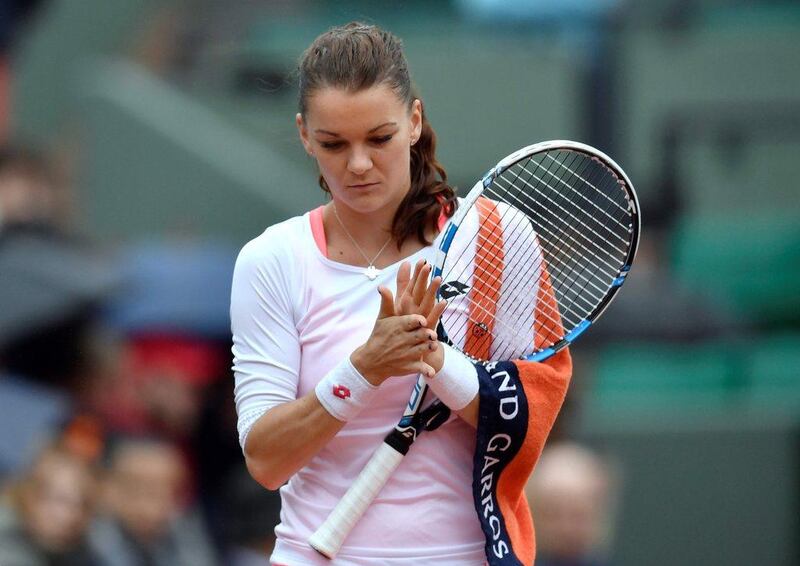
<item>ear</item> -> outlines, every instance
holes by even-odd
[[[308,134],[308,131],[302,117],[301,113],[296,113],[296,123],[301,141],[306,151],[309,155],[313,155],[313,152]]]
[[[418,140],[421,134],[422,126],[422,104],[419,99],[415,99],[412,103],[411,107],[410,118],[411,125],[410,134],[410,138],[412,142],[412,146]]]

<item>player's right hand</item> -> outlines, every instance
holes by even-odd
[[[378,385],[390,377],[418,373],[431,377],[436,374],[434,368],[423,360],[423,356],[439,348],[435,331],[427,327],[427,318],[421,314],[396,314],[394,296],[388,288],[382,286],[378,288],[381,296],[381,304],[379,313],[371,334],[367,341],[353,352],[350,359],[356,370],[374,385]]]

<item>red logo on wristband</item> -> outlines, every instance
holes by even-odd
[[[344,399],[350,398],[351,394],[350,390],[346,387],[342,385],[335,385],[332,391],[335,396]]]

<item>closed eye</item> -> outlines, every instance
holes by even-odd
[[[334,151],[343,148],[347,143],[343,140],[332,140],[328,141],[319,141],[320,146],[324,149]],[[376,146],[383,146],[393,139],[394,134],[389,134],[382,136],[378,136],[370,138],[370,143]]]
[[[338,149],[342,147],[343,147],[343,142],[339,141],[321,141],[323,142],[319,142],[322,148],[332,150]]]

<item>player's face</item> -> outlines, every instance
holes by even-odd
[[[421,103],[415,99],[410,108],[385,84],[354,92],[331,87],[316,91],[309,99],[305,119],[298,113],[297,124],[305,150],[316,158],[320,170],[337,204],[360,213],[370,213],[383,210],[394,212],[410,188],[410,148],[413,140],[418,139],[421,129]]]

